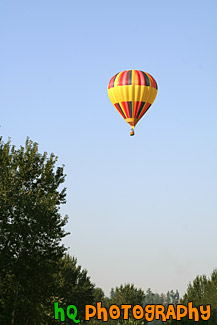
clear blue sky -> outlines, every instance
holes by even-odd
[[[67,228],[71,233],[65,241],[70,253],[78,258],[78,263],[87,269],[92,281],[108,294],[111,288],[129,282],[146,290],[149,286],[153,291],[162,292],[177,288],[182,294],[198,273],[209,275],[217,265],[217,167],[217,134],[216,130],[217,118],[217,0],[152,1],[138,0],[81,1],[65,0],[10,1],[2,0],[0,4],[0,46],[1,50],[0,71],[0,131],[5,141],[10,137],[16,146],[23,145],[27,136],[39,143],[40,152],[54,152],[59,158],[59,164],[65,164],[67,195],[67,205],[62,208],[62,213],[70,216]],[[129,136],[130,127],[115,110],[107,95],[107,86],[110,79],[115,73],[128,69],[139,69],[150,73],[157,81],[159,89],[155,102],[136,128],[136,134],[133,138]]]

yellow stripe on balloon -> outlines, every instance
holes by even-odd
[[[108,94],[112,104],[119,103],[125,101],[136,101],[145,102],[151,104],[152,104],[157,94],[157,89],[154,88],[149,86],[131,85],[127,85],[123,86],[119,86],[108,89]]]

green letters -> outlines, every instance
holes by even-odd
[[[77,317],[77,307],[73,305],[68,305],[66,313],[68,318],[70,319],[75,323],[80,323],[80,320],[75,318]],[[54,302],[54,318],[57,320],[59,320],[59,316],[60,316],[60,320],[61,322],[65,321],[65,313],[64,309],[58,306],[58,302]],[[73,312],[70,311],[73,310]]]
[[[80,323],[80,322],[79,318],[78,320],[76,320],[77,312],[77,307],[73,305],[69,305],[67,308],[67,315],[69,319],[73,320],[74,323]],[[70,310],[73,309],[74,313],[70,313]]]
[[[54,313],[55,319],[59,320],[59,312],[60,314],[60,321],[65,321],[65,313],[63,309],[64,308],[58,307],[58,302],[54,302]]]

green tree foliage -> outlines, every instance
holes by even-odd
[[[145,296],[145,305],[150,304],[154,304],[155,302],[155,295],[151,290],[149,287],[146,291]]]
[[[205,321],[201,319],[196,324],[204,324],[204,322],[209,325],[217,325],[217,270],[214,270],[209,279],[204,275],[196,277],[193,282],[188,285],[187,291],[180,303],[187,305],[188,302],[193,302],[193,306],[199,308],[200,305],[206,305],[211,304],[211,317],[209,320]],[[182,324],[193,324],[194,322],[193,320],[189,320],[186,316],[182,321]],[[176,324],[176,320],[171,321],[167,323],[171,324]]]
[[[28,324],[44,324],[47,320],[52,295],[55,295],[53,283],[59,268],[59,261],[66,250],[60,241],[67,235],[63,228],[67,221],[67,217],[63,218],[59,212],[59,206],[65,202],[65,188],[58,190],[65,178],[62,167],[55,167],[57,159],[52,153],[48,158],[46,153],[42,154],[38,153],[38,145],[27,139],[25,146],[18,149],[10,145],[10,142],[4,143],[0,138],[0,311],[0,324]]]
[[[194,303],[198,305],[203,304],[211,304],[212,302],[212,307],[217,308],[217,270],[214,270],[210,278],[208,278],[204,275],[196,277],[192,284],[190,283],[188,286],[187,291],[183,298],[183,303],[185,303],[189,301],[193,301]]]
[[[94,304],[96,304],[96,302],[104,302],[106,297],[105,296],[104,292],[101,288],[97,287],[95,288],[94,289]]]
[[[110,297],[109,301],[110,305],[115,304],[119,306],[123,304],[129,304],[133,306],[138,305],[144,306],[145,296],[144,292],[142,289],[138,289],[132,284],[125,284],[115,288],[116,289],[111,289]],[[119,324],[136,324],[141,323],[139,324],[144,324],[143,320],[137,323],[133,317],[132,312],[129,313],[130,317],[129,321],[124,321],[123,318],[123,311],[122,313],[120,321],[119,319]],[[113,323],[115,324],[114,320],[111,324]]]
[[[111,290],[111,296],[110,303],[116,304],[119,305],[124,304],[139,305],[144,305],[145,294],[144,293],[142,289],[138,289],[132,284],[127,284],[123,285],[120,285],[120,287],[116,287],[115,289]]]
[[[78,318],[83,321],[84,318],[85,304],[94,304],[94,286],[91,282],[87,274],[87,270],[82,270],[81,266],[77,265],[77,260],[71,257],[67,254],[60,262],[60,270],[57,281],[59,286],[58,293],[57,295],[58,299],[61,303],[60,305],[66,310],[67,306],[72,304],[76,306],[78,310]],[[65,324],[71,324],[72,321],[66,319]]]
[[[150,288],[148,288],[145,293],[145,305],[153,304],[155,305],[159,304],[164,305],[167,310],[168,303],[169,304],[171,304],[175,305],[178,303],[179,299],[179,293],[177,289],[175,293],[173,290],[169,291],[165,294],[161,293],[162,294],[154,293],[152,292]],[[147,322],[147,324],[158,325],[162,324],[164,323],[160,320],[154,320],[151,322]]]
[[[164,300],[163,304],[166,306],[169,306],[167,305],[171,304],[175,305],[179,303],[179,293],[177,289],[175,293],[172,289],[171,291],[168,291]]]
[[[132,284],[126,284],[124,285],[120,285],[120,287],[112,288],[110,292],[110,297],[105,297],[104,292],[99,288],[95,288],[95,302],[94,304],[95,306],[97,301],[101,301],[103,307],[106,307],[109,311],[109,307],[114,304],[118,305],[120,308],[120,305],[131,305],[132,307],[136,305],[140,305],[144,308],[146,305],[153,304],[163,304],[167,309],[167,302],[168,298],[170,303],[175,305],[179,300],[179,294],[177,290],[175,292],[172,290],[167,292],[167,294],[163,294],[153,293],[149,287],[145,293],[142,289],[138,289]],[[121,311],[121,315],[120,319],[116,320],[109,319],[109,324],[118,324],[116,325],[125,324],[132,324],[146,325],[144,324],[159,325],[164,323],[160,320],[154,320],[150,322],[146,321],[143,317],[140,321],[133,318],[132,312],[129,313],[129,320],[123,320],[123,310],[119,310]],[[104,324],[103,320],[97,320],[96,317],[88,322],[92,325],[100,325]]]

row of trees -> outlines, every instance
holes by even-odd
[[[133,305],[131,306],[139,305],[144,307],[149,304],[162,304],[166,307],[168,304],[172,304],[176,305],[179,301],[179,291],[174,292],[173,290],[169,291],[165,294],[153,293],[149,287],[145,292],[141,289],[137,289],[133,284],[125,284],[115,288],[112,288],[110,292],[110,296],[108,297],[105,296],[103,290],[100,288],[95,288],[94,293],[94,297],[95,303],[98,301],[102,301],[102,305],[108,309],[113,304],[120,306],[121,305]],[[131,311],[129,314],[130,316],[131,322],[136,324],[140,323],[144,324],[144,322],[139,321],[135,321]],[[129,324],[129,321],[124,321],[123,316],[123,311],[119,320],[119,324]],[[91,324],[103,324],[103,322],[99,320],[98,321],[94,320]],[[109,324],[117,324],[117,321],[109,319]],[[152,324],[161,324],[161,321],[153,321]]]
[[[57,158],[52,153],[49,157],[47,153],[39,154],[38,145],[27,138],[25,146],[17,149],[8,142],[4,143],[0,137],[0,325],[24,325],[53,324],[62,323],[54,319],[53,303],[57,302],[65,310],[68,305],[73,304],[78,308],[77,318],[82,321],[84,317],[84,304],[96,304],[97,301],[101,301],[105,307],[115,304],[119,305],[123,304],[140,305],[153,304],[176,305],[179,301],[179,293],[172,290],[164,294],[153,293],[150,288],[145,292],[141,289],[137,289],[131,284],[122,285],[111,290],[110,296],[106,297],[102,289],[95,287],[86,271],[77,265],[77,260],[69,256],[61,240],[68,234],[63,230],[67,222],[67,217],[60,214],[60,205],[66,203],[66,190],[63,185],[65,179],[64,166],[56,167]],[[213,272],[210,280],[205,277],[197,277],[189,287],[182,302],[193,301],[197,304],[213,303],[213,309],[217,308],[216,301],[217,273]],[[101,324],[102,322],[94,320],[88,324]],[[64,323],[72,324],[71,320],[66,318]],[[131,321],[127,321],[128,324],[134,322],[131,314]],[[156,321],[152,324],[160,324],[162,321]],[[117,321],[109,321],[109,323],[117,324]],[[118,323],[127,323],[121,319]]]

